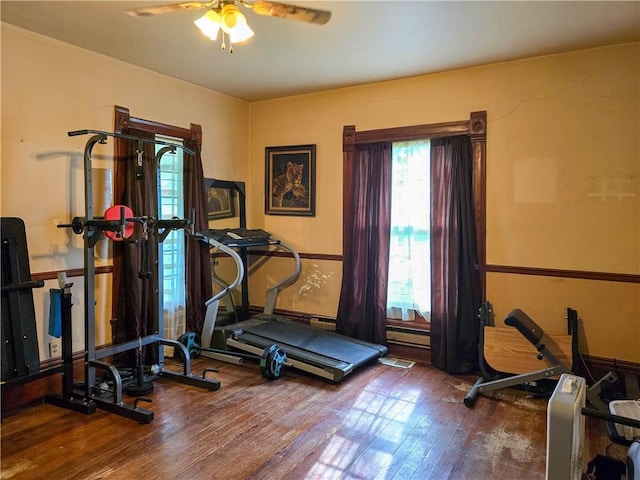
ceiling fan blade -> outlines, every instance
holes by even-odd
[[[210,7],[217,3],[217,0],[206,2],[187,2],[175,4],[163,5],[126,9],[125,12],[130,15],[140,17],[158,15],[177,12],[180,11],[201,9]]]
[[[315,9],[277,2],[262,0],[254,2],[249,2],[241,1],[242,5],[253,10],[256,14],[272,16],[315,24],[322,25],[326,24],[331,19],[331,12],[325,10]]]

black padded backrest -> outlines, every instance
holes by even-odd
[[[1,233],[1,281],[2,291],[0,308],[2,319],[0,323],[1,337],[1,380],[6,381],[40,371],[40,364],[34,304],[32,288],[45,285],[37,282],[32,282],[30,268],[25,225],[22,219],[14,217],[2,217],[0,229]]]
[[[515,327],[530,342],[535,345],[541,340],[544,332],[533,320],[520,309],[513,309],[507,316],[504,321],[506,325]]]

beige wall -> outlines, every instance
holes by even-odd
[[[487,263],[501,265],[640,274],[640,215],[638,185],[640,163],[639,118],[640,55],[637,43],[473,68],[396,81],[256,103],[251,105],[251,184],[261,195],[264,181],[264,146],[316,143],[317,147],[317,213],[316,218],[265,216],[263,227],[279,234],[307,253],[341,253],[342,126],[352,124],[362,130],[467,119],[471,111],[486,110],[488,119],[487,162]],[[522,308],[551,333],[565,333],[566,307],[575,308],[585,324],[581,350],[592,355],[640,362],[640,284],[631,284],[497,274],[487,275],[487,298],[492,302],[499,322],[513,308]],[[298,310],[336,315],[339,286],[331,285],[302,299],[298,293],[300,283],[284,291],[278,304],[284,309],[292,301]],[[319,262],[339,282],[341,271],[339,262]],[[261,221],[261,199],[251,203],[252,218]],[[252,292],[252,303],[260,304],[260,292]],[[266,273],[275,276],[276,269]]]
[[[45,272],[83,267],[83,240],[68,229],[56,229],[57,223],[69,223],[74,216],[84,216],[84,183],[83,150],[88,137],[67,137],[67,131],[85,129],[113,131],[114,104],[128,107],[134,116],[188,128],[191,123],[201,124],[203,131],[204,176],[248,177],[249,105],[242,101],[10,26],[2,23],[1,41],[2,79],[2,178],[1,205],[2,215],[21,217],[26,224],[31,272]],[[44,288],[34,291],[41,357],[48,358],[48,343],[56,340],[48,336],[48,290],[57,286],[56,281],[48,281]],[[112,337],[108,323],[110,312],[109,280],[102,277],[96,293],[97,343],[102,344]],[[113,140],[109,140],[106,145],[95,145],[93,168],[108,171],[112,169]],[[76,276],[73,280],[74,323],[82,327],[84,311],[83,279]],[[79,350],[83,340],[83,330],[79,328],[74,331],[74,345]],[[97,264],[111,264],[110,258],[97,257]]]
[[[639,44],[582,51],[251,104],[2,24],[2,216],[21,216],[27,224],[32,272],[82,267],[82,239],[54,226],[83,213],[82,154],[85,138],[65,135],[70,129],[112,129],[114,104],[130,107],[132,115],[181,126],[202,124],[204,176],[247,181],[248,226],[272,231],[305,253],[342,254],[342,126],[354,123],[361,130],[467,119],[471,111],[488,111],[487,262],[493,264],[640,274],[639,141]],[[492,274],[487,277],[487,292],[499,319],[512,308],[521,307],[553,334],[562,327],[567,306],[577,309],[584,323],[583,350],[592,355],[640,362],[640,285]],[[264,147],[316,143],[317,147],[316,217],[264,216]],[[335,317],[341,280],[341,263],[330,261],[304,261],[301,279],[281,294],[277,307]],[[274,259],[259,267],[252,278],[251,304],[263,305],[265,288],[289,268],[286,259]],[[43,292],[36,293],[36,310],[42,334],[41,353],[50,339],[46,334],[47,301]],[[303,296],[299,290],[316,271],[329,278],[320,288]],[[97,167],[110,169],[112,143],[95,151]],[[82,317],[82,281],[75,278],[74,314]],[[98,295],[99,307],[106,322],[108,299]],[[623,196],[593,195],[604,190],[608,194],[622,192]],[[105,339],[111,333],[103,323]]]

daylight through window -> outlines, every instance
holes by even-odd
[[[430,319],[430,300],[431,296],[430,273],[431,266],[430,231],[430,141],[426,140],[394,142],[392,149],[392,197],[388,293],[387,298],[388,319],[414,320],[416,310],[426,319]]]
[[[162,277],[165,338],[175,339],[184,332],[185,326],[185,243],[183,230],[172,230],[162,244],[162,252],[160,270]],[[161,219],[184,218],[183,155],[182,149],[176,149],[175,153],[168,152],[161,157],[159,185],[159,214]],[[184,143],[182,139],[156,135],[156,139],[166,142],[180,144]],[[156,151],[164,147],[164,145],[156,145]]]

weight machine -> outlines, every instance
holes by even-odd
[[[140,180],[143,144],[150,143],[164,146],[155,155],[154,162],[158,175],[162,156],[179,148],[188,153],[194,154],[184,146],[151,139],[144,139],[129,135],[93,130],[68,131],[69,136],[92,135],[86,143],[84,154],[85,217],[75,217],[70,224],[58,226],[72,228],[75,234],[84,234],[84,257],[85,349],[84,382],[81,388],[75,387],[70,379],[65,379],[62,396],[48,396],[47,401],[56,405],[89,414],[97,407],[143,423],[150,423],[153,419],[153,412],[139,407],[138,402],[151,400],[140,395],[131,407],[122,400],[123,383],[121,375],[116,367],[103,359],[127,351],[138,350],[138,385],[140,393],[148,390],[144,384],[141,353],[144,346],[156,346],[158,362],[152,379],[163,378],[210,390],[219,390],[220,382],[215,379],[205,378],[208,369],[199,377],[192,375],[189,351],[178,341],[162,338],[160,334],[163,330],[162,303],[162,282],[158,281],[158,289],[152,289],[158,309],[155,333],[119,344],[97,348],[95,344],[95,274],[94,247],[103,233],[114,240],[123,239],[132,233],[134,222],[142,225],[141,261],[139,277],[144,280],[150,278],[151,264],[160,269],[159,262],[151,262],[148,256],[148,238],[154,238],[158,246],[158,258],[162,256],[162,243],[171,231],[183,229],[190,234],[194,223],[188,219],[172,219],[168,220],[131,216],[132,212],[125,207],[110,209],[104,218],[94,217],[92,193],[92,150],[96,143],[105,144],[108,137],[124,138],[138,143],[138,152],[136,178]],[[164,369],[164,346],[172,346],[183,361],[182,372]],[[96,370],[101,370],[111,381],[113,386],[108,393],[96,387]],[[63,358],[65,355],[65,342],[63,338]],[[69,334],[66,341],[72,342]],[[72,351],[70,343],[66,349]]]
[[[561,374],[571,374],[575,366],[574,361],[580,357],[578,338],[579,317],[577,311],[567,307],[567,327],[568,335],[549,335],[520,309],[513,309],[503,321],[507,326],[514,327],[517,332],[512,329],[494,328],[493,311],[491,302],[483,302],[479,312],[479,338],[478,347],[480,376],[464,398],[464,404],[468,407],[472,407],[478,394],[485,393],[509,387],[514,387],[538,394],[547,394],[556,387],[556,380]],[[586,398],[589,403],[602,412],[608,412],[608,407],[602,399],[603,386],[615,383],[618,379],[614,372],[609,372],[586,390]],[[510,366],[520,372],[508,373],[497,365]],[[531,345],[538,351],[533,360],[529,357],[532,352]],[[502,355],[497,355],[496,348],[503,350]],[[488,345],[487,337],[491,340],[492,348]],[[543,369],[538,366],[543,359]],[[487,354],[491,354],[492,358],[488,361]],[[522,366],[536,365],[526,369]]]
[[[512,310],[507,316],[504,321],[507,326],[515,327],[520,334],[533,345],[538,352],[536,356],[537,360],[546,360],[546,365],[539,369],[521,374],[506,374],[493,370],[487,363],[484,356],[484,328],[490,323],[492,314],[492,305],[488,302],[483,302],[480,311],[479,362],[482,375],[475,383],[464,398],[465,406],[472,407],[478,394],[516,386],[525,386],[563,374],[571,372],[572,365],[568,365],[548,348],[547,344],[554,343],[544,332],[526,313],[519,309]],[[577,342],[577,312],[569,311],[568,325],[574,342]],[[573,343],[573,348],[577,350],[577,344]]]

